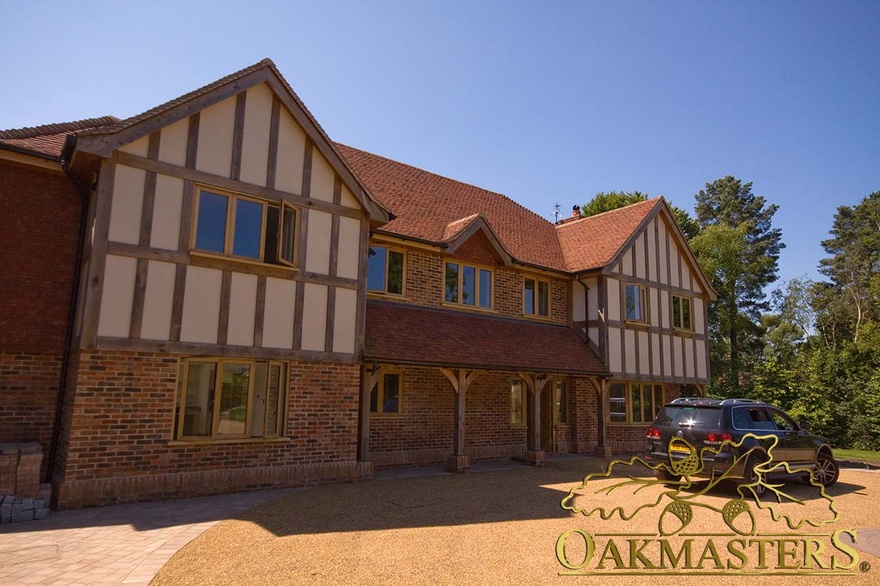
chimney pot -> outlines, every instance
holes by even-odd
[[[576,218],[580,217],[580,206],[576,205],[575,204],[572,208],[572,213],[571,218]]]

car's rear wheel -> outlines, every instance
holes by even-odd
[[[824,453],[819,453],[813,473],[816,482],[826,487],[830,487],[837,482],[839,475],[839,466],[833,458]]]
[[[766,490],[766,486],[760,482],[763,477],[756,469],[760,462],[754,458],[749,458],[745,466],[742,485],[754,485],[750,487],[758,497],[762,496]]]

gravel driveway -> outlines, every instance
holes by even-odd
[[[187,545],[167,563],[151,584],[375,584],[625,584],[646,580],[635,576],[568,576],[554,554],[558,537],[566,531],[581,529],[593,535],[616,533],[657,534],[660,508],[644,511],[628,522],[588,517],[562,509],[560,501],[590,473],[604,470],[603,461],[585,457],[563,457],[541,468],[523,466],[499,471],[398,479],[323,486],[292,494],[217,525]],[[838,529],[880,528],[880,473],[844,469],[838,484],[829,490],[841,515],[837,522],[817,528],[802,526],[798,532],[828,534]],[[620,505],[628,512],[649,499],[652,487],[636,493],[633,486],[600,496],[594,490],[624,481],[629,474],[646,476],[644,469],[614,469],[616,478],[597,480],[579,492],[574,502],[584,506],[601,502]],[[718,488],[701,497],[703,505],[694,508],[687,529],[696,541],[727,531],[720,515],[713,511],[738,496],[732,488]],[[880,584],[880,558],[859,551],[859,561],[871,565],[867,572],[854,570],[855,575],[829,578],[816,575],[751,578],[754,584]],[[817,497],[815,489],[794,481],[783,488],[805,502],[786,509],[795,518],[803,511],[818,518],[829,515],[828,501]],[[719,576],[650,576],[652,584],[741,584],[749,578],[723,573]],[[769,511],[753,511],[759,533],[791,533],[782,522],[774,524]],[[583,541],[574,538],[567,550],[572,559],[583,558]],[[680,494],[693,495],[699,485]],[[625,537],[613,538],[626,545]]]

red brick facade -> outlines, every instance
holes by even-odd
[[[57,501],[59,509],[115,502],[166,498],[276,486],[287,486],[343,479],[350,480],[371,476],[371,464],[356,463],[359,372],[358,366],[311,362],[290,363],[287,437],[276,440],[229,440],[211,443],[172,441],[172,430],[177,393],[178,357],[161,354],[121,352],[83,353],[78,364],[75,390],[71,399],[71,419],[56,468]]]

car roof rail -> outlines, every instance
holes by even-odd
[[[688,404],[692,403],[711,404],[718,404],[718,400],[709,398],[699,397],[679,397],[672,400],[670,404]]]
[[[740,398],[733,398],[731,399],[725,399],[719,404],[724,405],[751,404],[759,404],[761,405],[766,404],[761,401],[752,399]]]

